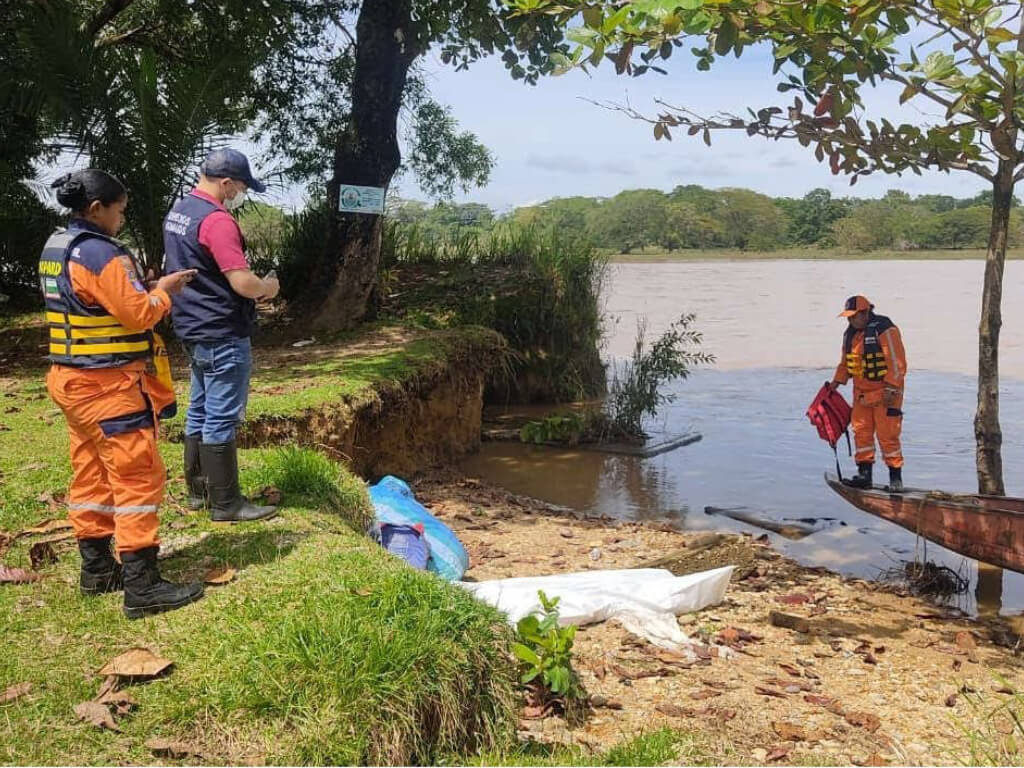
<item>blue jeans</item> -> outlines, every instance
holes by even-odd
[[[185,432],[188,437],[201,436],[203,443],[224,443],[234,439],[237,426],[244,420],[252,363],[251,345],[249,337],[185,344],[191,365],[191,389]]]

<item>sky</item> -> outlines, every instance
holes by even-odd
[[[772,142],[740,132],[720,132],[712,136],[712,148],[678,130],[672,142],[653,140],[652,126],[590,102],[629,103],[641,112],[655,114],[657,98],[707,114],[722,111],[744,114],[746,107],[790,104],[793,94],[778,94],[767,49],[746,51],[741,59],[718,60],[710,72],[698,72],[683,48],[668,63],[668,76],[649,73],[639,78],[616,75],[609,62],[590,75],[580,71],[543,79],[534,87],[512,79],[496,56],[477,63],[461,73],[443,65],[435,54],[427,55],[424,66],[434,99],[450,106],[463,129],[472,131],[494,153],[497,162],[488,185],[457,196],[456,201],[484,202],[499,212],[549,199],[576,195],[611,196],[624,189],[653,188],[668,190],[683,183],[713,187],[744,187],[775,196],[801,196],[815,187],[826,187],[836,195],[879,196],[892,187],[915,194],[942,193],[968,198],[986,186],[984,181],[966,173],[891,176],[875,175],[862,179],[851,190],[848,177],[834,176],[814,159],[812,151],[792,141]],[[942,118],[917,98],[900,108],[897,88],[882,87],[865,92],[869,117],[887,117],[894,122],[929,122],[931,116]],[[425,199],[412,178],[402,178],[397,185],[401,196]]]

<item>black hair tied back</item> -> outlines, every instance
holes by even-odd
[[[73,173],[65,174],[52,182],[51,187],[57,189],[57,201],[63,206],[76,213],[85,211],[94,201],[99,201],[103,206],[110,205],[126,196],[126,190],[119,180],[104,171],[96,169],[84,169]]]

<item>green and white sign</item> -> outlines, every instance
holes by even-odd
[[[372,214],[384,214],[385,188],[351,185],[344,185],[340,188],[339,203],[339,210],[343,212],[350,212]]]

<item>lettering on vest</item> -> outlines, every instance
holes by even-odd
[[[183,236],[187,234],[189,226],[191,222],[191,217],[176,211],[171,211],[166,218],[164,227],[165,231],[176,235]]]

